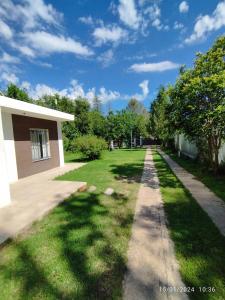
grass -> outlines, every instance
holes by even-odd
[[[198,162],[189,158],[181,157],[179,157],[175,154],[170,151],[166,151],[171,157],[174,160],[185,169],[192,174],[199,180],[203,183],[210,189],[219,197],[223,200],[225,201],[225,175],[216,175],[209,171],[208,170],[208,169]]]
[[[181,183],[176,177],[166,163],[158,153],[154,152],[154,160],[157,170],[160,182],[160,187],[168,220],[168,225],[171,237],[175,245],[175,251],[180,267],[181,276],[186,286],[195,288],[195,292],[189,294],[191,299],[195,299],[220,300],[225,299],[225,238],[219,232],[211,220],[192,197],[190,193],[185,189]],[[215,287],[216,292],[200,292],[199,287]]]
[[[61,180],[74,180],[87,181],[89,185],[95,185],[98,189],[93,193],[84,192],[75,194],[65,201],[40,221],[35,223],[27,232],[0,248],[0,299],[69,299],[121,299],[122,283],[125,270],[127,246],[130,237],[134,208],[143,166],[145,150],[134,151],[118,150],[112,152],[106,152],[101,160],[93,161],[79,169],[62,176]],[[115,188],[115,193],[111,196],[106,196],[101,192],[108,187]],[[66,154],[66,161],[81,159],[70,154]]]
[[[84,160],[81,154],[82,153],[74,152],[76,153],[69,152],[65,152],[64,157],[66,158],[64,158],[66,163],[78,162],[82,162]]]

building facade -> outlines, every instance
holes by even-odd
[[[69,114],[28,103],[1,96],[0,97],[0,208],[11,202],[10,193],[10,184],[22,178],[54,168],[64,165],[64,158],[61,125],[62,121],[74,121],[74,116]]]

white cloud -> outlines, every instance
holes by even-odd
[[[216,8],[213,12],[211,16],[209,15],[203,15],[205,16],[200,15],[197,19],[194,27],[194,31],[191,35],[191,36],[185,39],[185,44],[190,44],[200,40],[204,39],[209,32],[218,30],[219,29],[224,26],[225,26],[225,1],[219,2]]]
[[[35,57],[36,55],[34,51],[29,47],[27,46],[23,46],[18,44],[14,44],[14,48],[21,52],[23,55],[30,57]]]
[[[43,84],[37,84],[34,89],[30,89],[30,87],[29,86],[28,91],[31,97],[36,100],[37,99],[43,97],[45,95],[53,95],[57,93],[61,94],[60,93],[60,92],[53,88],[47,85]]]
[[[78,20],[82,23],[88,25],[94,25],[94,21],[92,17],[90,16],[86,16],[88,17],[80,17]]]
[[[184,27],[184,25],[183,24],[176,21],[175,22],[173,28],[176,30],[183,29]]]
[[[24,37],[27,42],[32,44],[32,47],[37,50],[42,52],[44,54],[57,53],[68,52],[73,53],[77,55],[84,56],[89,56],[93,54],[92,50],[78,42],[68,37],[68,38],[65,37],[61,35],[57,36],[44,31],[38,31],[36,32],[28,32],[24,34]]]
[[[73,53],[77,55],[86,57],[92,55],[93,51],[78,41],[61,33],[53,34],[56,28],[58,32],[62,32],[62,26],[63,14],[56,10],[51,4],[47,4],[44,0],[26,0],[18,1],[4,0],[0,2],[0,35],[4,37],[8,41],[8,45],[22,54],[30,58],[34,58],[42,55],[54,53]],[[7,24],[9,20],[15,32],[13,32]]]
[[[158,28],[156,29],[161,30],[162,27],[160,19],[156,18],[152,23],[152,26]]]
[[[98,96],[102,103],[106,103],[110,101],[118,100],[122,100],[126,101],[134,97],[139,101],[143,101],[147,97],[149,93],[149,84],[148,80],[145,80],[139,84],[139,86],[143,92],[131,95],[126,94],[122,94],[118,91],[106,89],[104,86],[100,87],[98,90],[94,87],[85,90],[82,84],[77,81],[78,80],[72,79],[69,86],[61,90],[55,88],[45,84],[37,84],[33,87],[28,81],[23,81],[20,85],[21,88],[26,89],[31,98],[36,100],[46,95],[53,95],[57,93],[61,96],[66,96],[73,100],[79,97],[86,98],[91,104],[95,96]],[[13,74],[11,74],[11,78],[8,73],[2,77],[4,77],[4,81],[8,83],[10,81],[19,84],[19,79]]]
[[[142,23],[144,27],[148,27],[149,22],[151,23],[153,27],[154,27],[158,30],[169,30],[169,26],[167,25],[163,25],[160,19],[161,15],[161,11],[158,5],[156,4],[152,4],[154,5],[148,6],[148,7],[144,9],[144,15],[148,17],[142,18]]]
[[[153,4],[153,5],[148,7],[144,10],[144,14],[146,14],[151,18],[149,19],[153,20],[160,17],[161,13],[161,11],[158,5],[157,4]]]
[[[132,98],[134,98],[139,101],[142,101],[146,99],[149,94],[149,81],[147,80],[145,80],[139,84],[140,89],[141,87],[142,93],[138,93],[131,95],[126,95],[125,94],[124,99],[128,100]]]
[[[104,52],[100,55],[98,56],[97,60],[102,63],[103,67],[106,67],[112,64],[114,60],[114,54],[112,49],[110,49]]]
[[[10,83],[17,84],[19,82],[19,78],[13,73],[11,73],[3,72],[0,77],[0,81],[2,81],[6,83],[6,84]]]
[[[24,28],[27,29],[41,28],[43,27],[42,22],[43,22],[49,25],[59,25],[63,17],[63,14],[58,12],[51,4],[47,4],[42,0],[26,0],[22,1],[18,4],[13,3],[11,0],[1,1],[0,6],[0,15],[7,19],[19,22],[21,24],[23,24]]]
[[[117,44],[125,40],[123,39],[127,39],[128,35],[127,31],[116,25],[111,25],[113,26],[106,26],[108,27],[102,26],[94,29],[93,36],[94,37],[96,41],[96,45],[100,46],[103,44],[108,43],[112,43]]]
[[[3,52],[2,56],[0,58],[0,62],[3,63],[12,64],[16,64],[20,62],[20,60],[16,57],[12,56],[5,52]]]
[[[174,69],[179,68],[180,65],[176,63],[169,61],[160,61],[162,62],[155,63],[151,63],[133,64],[129,69],[129,70],[137,73],[148,72],[161,72]]]
[[[137,29],[139,28],[140,20],[135,5],[135,1],[133,0],[120,0],[119,3],[118,10],[120,19],[124,24],[133,29]]]
[[[120,93],[116,91],[106,90],[106,88],[105,87],[101,87],[97,96],[98,96],[99,99],[104,103],[106,103],[110,101],[116,100],[121,98],[121,97]]]
[[[188,12],[189,8],[189,6],[187,2],[186,1],[182,1],[179,6],[179,9],[180,13],[184,13]]]
[[[47,23],[53,25],[58,25],[61,20],[63,16],[62,13],[57,12],[55,8],[50,4],[45,4],[43,0],[26,0],[27,4],[27,8],[24,8],[23,11],[24,14],[27,18],[26,27],[31,28],[35,28],[38,24],[38,20],[41,19]]]
[[[21,85],[21,88],[27,90],[29,90],[31,86],[31,84],[27,81],[23,81]]]
[[[139,84],[139,87],[142,89],[143,93],[143,97],[145,98],[149,93],[149,89],[148,84],[149,86],[149,81],[147,80],[145,80]]]
[[[4,38],[8,40],[9,40],[13,37],[13,33],[9,26],[3,21],[0,18],[0,35]]]

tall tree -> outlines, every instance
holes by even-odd
[[[169,116],[169,112],[171,107],[170,102],[168,95],[168,91],[164,86],[160,86],[158,93],[156,97],[156,98],[151,105],[149,121],[149,129],[150,133],[153,137],[161,142],[161,144],[165,146],[169,144],[169,143],[173,137],[173,133],[171,129],[171,126]]]
[[[90,131],[90,121],[89,117],[90,105],[88,101],[85,99],[79,98],[75,100],[75,125],[78,131],[81,135],[88,134]]]
[[[196,143],[199,149],[200,155],[203,155],[203,159],[207,159],[212,169],[217,172],[219,164],[219,151],[222,141],[225,137],[225,63],[224,59],[225,55],[225,37],[223,36],[216,41],[212,48],[205,53],[198,53],[194,64],[194,68],[184,71],[180,76],[171,92],[171,97],[173,108],[172,116],[174,123],[188,138]]]
[[[127,110],[136,114],[146,114],[147,112],[142,103],[140,103],[137,99],[133,98],[128,102],[127,108],[126,108]]]
[[[105,136],[106,128],[106,124],[104,116],[98,111],[96,110],[89,112],[89,119],[90,125],[89,123],[90,133],[99,137],[103,137]]]
[[[12,84],[9,84],[7,88],[5,93],[7,97],[8,97],[19,100],[26,102],[32,103],[32,100],[28,95],[26,91],[18,87],[14,84],[10,83]]]

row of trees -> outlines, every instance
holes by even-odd
[[[206,163],[217,173],[219,165],[219,150],[225,137],[225,37],[222,35],[206,53],[197,53],[193,68],[188,69],[183,66],[180,70],[179,76],[173,86],[164,87],[160,87],[157,97],[151,106],[150,115],[150,130],[152,135],[161,141],[163,145],[169,145],[174,137],[175,132],[185,134],[186,137],[197,145],[199,152],[199,158]]]
[[[75,122],[64,122],[63,127],[64,144],[66,150],[72,150],[74,138],[84,135],[93,135],[104,138],[110,146],[111,141],[115,141],[120,148],[124,144],[131,146],[131,137],[140,137],[138,136],[146,137],[148,134],[147,130],[148,126],[148,113],[142,104],[135,99],[131,99],[125,109],[116,112],[110,111],[106,116],[102,112],[102,105],[100,100],[96,96],[93,100],[92,106],[86,99],[80,98],[72,100],[66,97],[61,96],[57,94],[55,95],[46,95],[35,101],[30,98],[26,91],[21,89],[14,84],[10,84],[5,92],[6,96],[28,102],[69,113],[75,115]]]

